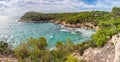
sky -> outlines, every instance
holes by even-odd
[[[0,0],[0,20],[8,19],[9,17],[16,16],[22,16],[25,12],[32,11],[43,12],[48,13],[63,12],[74,12],[89,11],[96,10],[107,11],[111,11],[113,7],[120,7],[120,0]]]

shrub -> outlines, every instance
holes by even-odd
[[[68,55],[66,62],[78,62],[78,59],[77,58],[70,55],[69,57]]]

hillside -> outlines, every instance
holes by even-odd
[[[101,11],[90,11],[92,12],[86,11],[87,12],[83,12],[69,13],[46,13],[32,12],[28,12],[26,13],[22,16],[20,21],[24,21],[25,19],[26,22],[33,21],[33,22],[36,21],[44,21],[42,22],[47,21],[53,20],[61,22],[63,21],[67,23],[74,24],[78,23],[91,22],[91,21],[94,22],[94,23],[99,21],[100,20],[107,19],[103,16],[105,16],[109,14],[109,12]]]

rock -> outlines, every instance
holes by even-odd
[[[60,21],[55,21],[55,24],[60,24]]]
[[[78,28],[80,28],[80,23],[77,23],[76,26]]]
[[[63,25],[65,25],[67,23],[63,21],[63,22],[60,23]]]
[[[98,28],[98,26],[94,26],[94,24],[90,22],[83,23],[79,23],[73,24],[67,23],[64,21],[61,22],[57,20],[46,20],[42,21],[44,20],[38,21],[26,20],[17,20],[20,22],[28,22],[41,23],[45,23],[50,22],[56,24],[60,24],[66,27],[75,28],[79,28],[92,29],[97,30]]]
[[[71,24],[71,28],[76,28],[76,25],[75,24]]]
[[[110,42],[111,42],[113,41],[109,40],[109,43],[104,46],[105,47],[97,48],[91,48],[91,47],[85,50],[83,56],[77,55],[77,58],[80,59],[86,60],[86,62],[113,62],[115,52],[114,48],[115,50],[115,46],[113,44],[112,46]],[[75,55],[75,57],[76,57],[76,56]]]
[[[114,36],[113,35],[112,41],[114,41],[115,47],[115,55],[114,62],[120,62],[120,33],[118,34]]]
[[[73,55],[79,59],[87,60],[85,61],[88,62],[120,62],[120,33],[117,34],[113,36],[112,37],[107,43],[104,47],[98,48],[91,48],[91,47],[85,50],[83,55],[81,56],[76,53],[76,55]],[[114,45],[110,44],[113,43],[114,43]]]

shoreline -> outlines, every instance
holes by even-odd
[[[62,22],[54,20],[50,20],[50,22],[56,24],[60,24],[66,27],[73,28],[80,28],[89,29],[98,30],[99,28],[99,27],[94,25],[93,23],[89,22],[83,23],[79,23],[73,24],[67,23],[63,21]]]
[[[61,22],[56,20],[52,20],[40,21],[33,21],[27,20],[29,21],[25,20],[18,20],[18,22],[22,22],[31,23],[49,23],[50,21],[50,23],[63,25],[64,27],[73,28],[78,28],[91,29],[97,31],[95,30],[99,30],[99,27],[94,25],[93,23],[89,22],[83,23],[79,23],[73,24],[67,23],[63,21]]]

